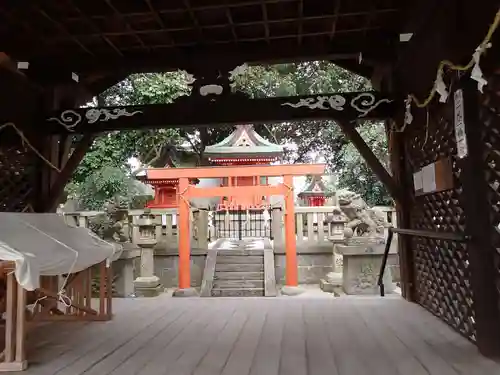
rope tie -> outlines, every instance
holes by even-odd
[[[42,160],[51,168],[58,172],[59,173],[62,171],[58,168],[48,160],[32,145],[24,134],[21,130],[17,128],[15,124],[11,122],[8,122],[0,126],[0,131],[8,127],[12,127],[19,136],[20,136],[23,146],[26,145]]]

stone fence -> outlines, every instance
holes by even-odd
[[[299,283],[317,283],[334,269],[335,258],[333,250],[334,244],[343,242],[344,222],[331,222],[327,219],[338,206],[310,207],[297,206],[295,210],[299,275]],[[159,278],[164,287],[175,287],[177,283],[178,246],[177,209],[153,209],[149,211],[155,218],[157,243],[154,250],[154,272]],[[193,286],[199,286],[202,280],[207,250],[218,239],[212,215],[209,211],[194,209],[191,212],[191,277]],[[138,223],[147,210],[129,210],[127,224],[130,243],[126,245],[121,259],[114,263],[115,272],[120,275],[116,288],[121,295],[133,294],[133,280],[140,276],[140,258],[141,252],[137,246],[140,238]],[[285,273],[285,255],[283,211],[278,208],[271,211],[268,224],[270,228],[269,232],[272,241],[275,255],[276,282],[283,282]],[[88,227],[92,218],[104,213],[95,211],[64,212],[67,221],[83,227]],[[395,226],[395,211],[392,207],[377,208],[384,212],[390,222]]]

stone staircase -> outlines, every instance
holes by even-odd
[[[276,296],[276,289],[274,270],[274,257],[272,249],[266,240],[240,240],[224,239],[218,241],[212,250],[208,252],[201,293],[205,297],[241,297]]]
[[[264,250],[255,250],[243,249],[241,250],[219,250],[217,254],[213,287],[211,294],[213,296],[222,297],[257,296],[264,296]]]

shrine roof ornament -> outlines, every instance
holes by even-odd
[[[245,157],[252,157],[279,158],[283,153],[285,147],[272,143],[264,138],[257,133],[252,125],[248,124],[249,125],[237,125],[235,130],[227,137],[222,141],[214,145],[208,146],[205,149],[204,153],[207,157],[212,158],[225,157],[223,158],[232,157],[240,158]]]
[[[297,195],[300,197],[307,196],[311,196],[324,195],[326,192],[326,187],[323,181],[321,176],[314,175],[311,180],[304,190]]]

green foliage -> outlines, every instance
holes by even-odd
[[[348,189],[359,193],[369,205],[392,205],[393,202],[384,186],[374,174],[352,144],[348,144],[345,148],[342,156],[343,166],[339,174],[339,187]],[[379,123],[367,122],[358,129],[360,134],[382,164],[387,168],[388,162],[387,139],[385,135],[383,123]]]
[[[90,173],[83,181],[79,188],[79,196],[80,202],[84,209],[91,210],[101,210],[105,207],[106,203],[113,201],[121,205],[128,206],[132,198],[136,193],[135,181],[121,168],[113,166],[104,165],[103,167]]]
[[[232,127],[218,127],[187,131],[176,129],[160,129],[110,133],[97,138],[75,174],[67,190],[71,196],[79,196],[84,209],[93,209],[118,196],[130,197],[130,170],[127,166],[127,160],[134,156],[144,165],[155,167],[177,164],[178,149],[181,144],[188,142],[196,154],[198,163],[203,162],[203,151],[206,146],[220,141],[232,131]],[[339,185],[361,193],[372,204],[383,204],[388,202],[388,194],[357,153],[345,138],[337,125],[331,121],[303,121],[299,122],[255,126],[258,132],[275,143],[290,145],[284,157],[287,163],[310,162],[318,156],[326,161],[329,172],[339,174]],[[322,61],[266,66],[251,66],[233,82],[232,89],[256,98],[301,95],[334,92],[361,91],[370,89],[369,82],[365,79],[327,62]],[[104,92],[99,98],[104,105],[135,105],[169,103],[181,96],[191,94],[186,72],[171,72],[158,74],[135,74]],[[369,124],[362,127],[362,134],[380,157],[386,154],[384,126]]]

